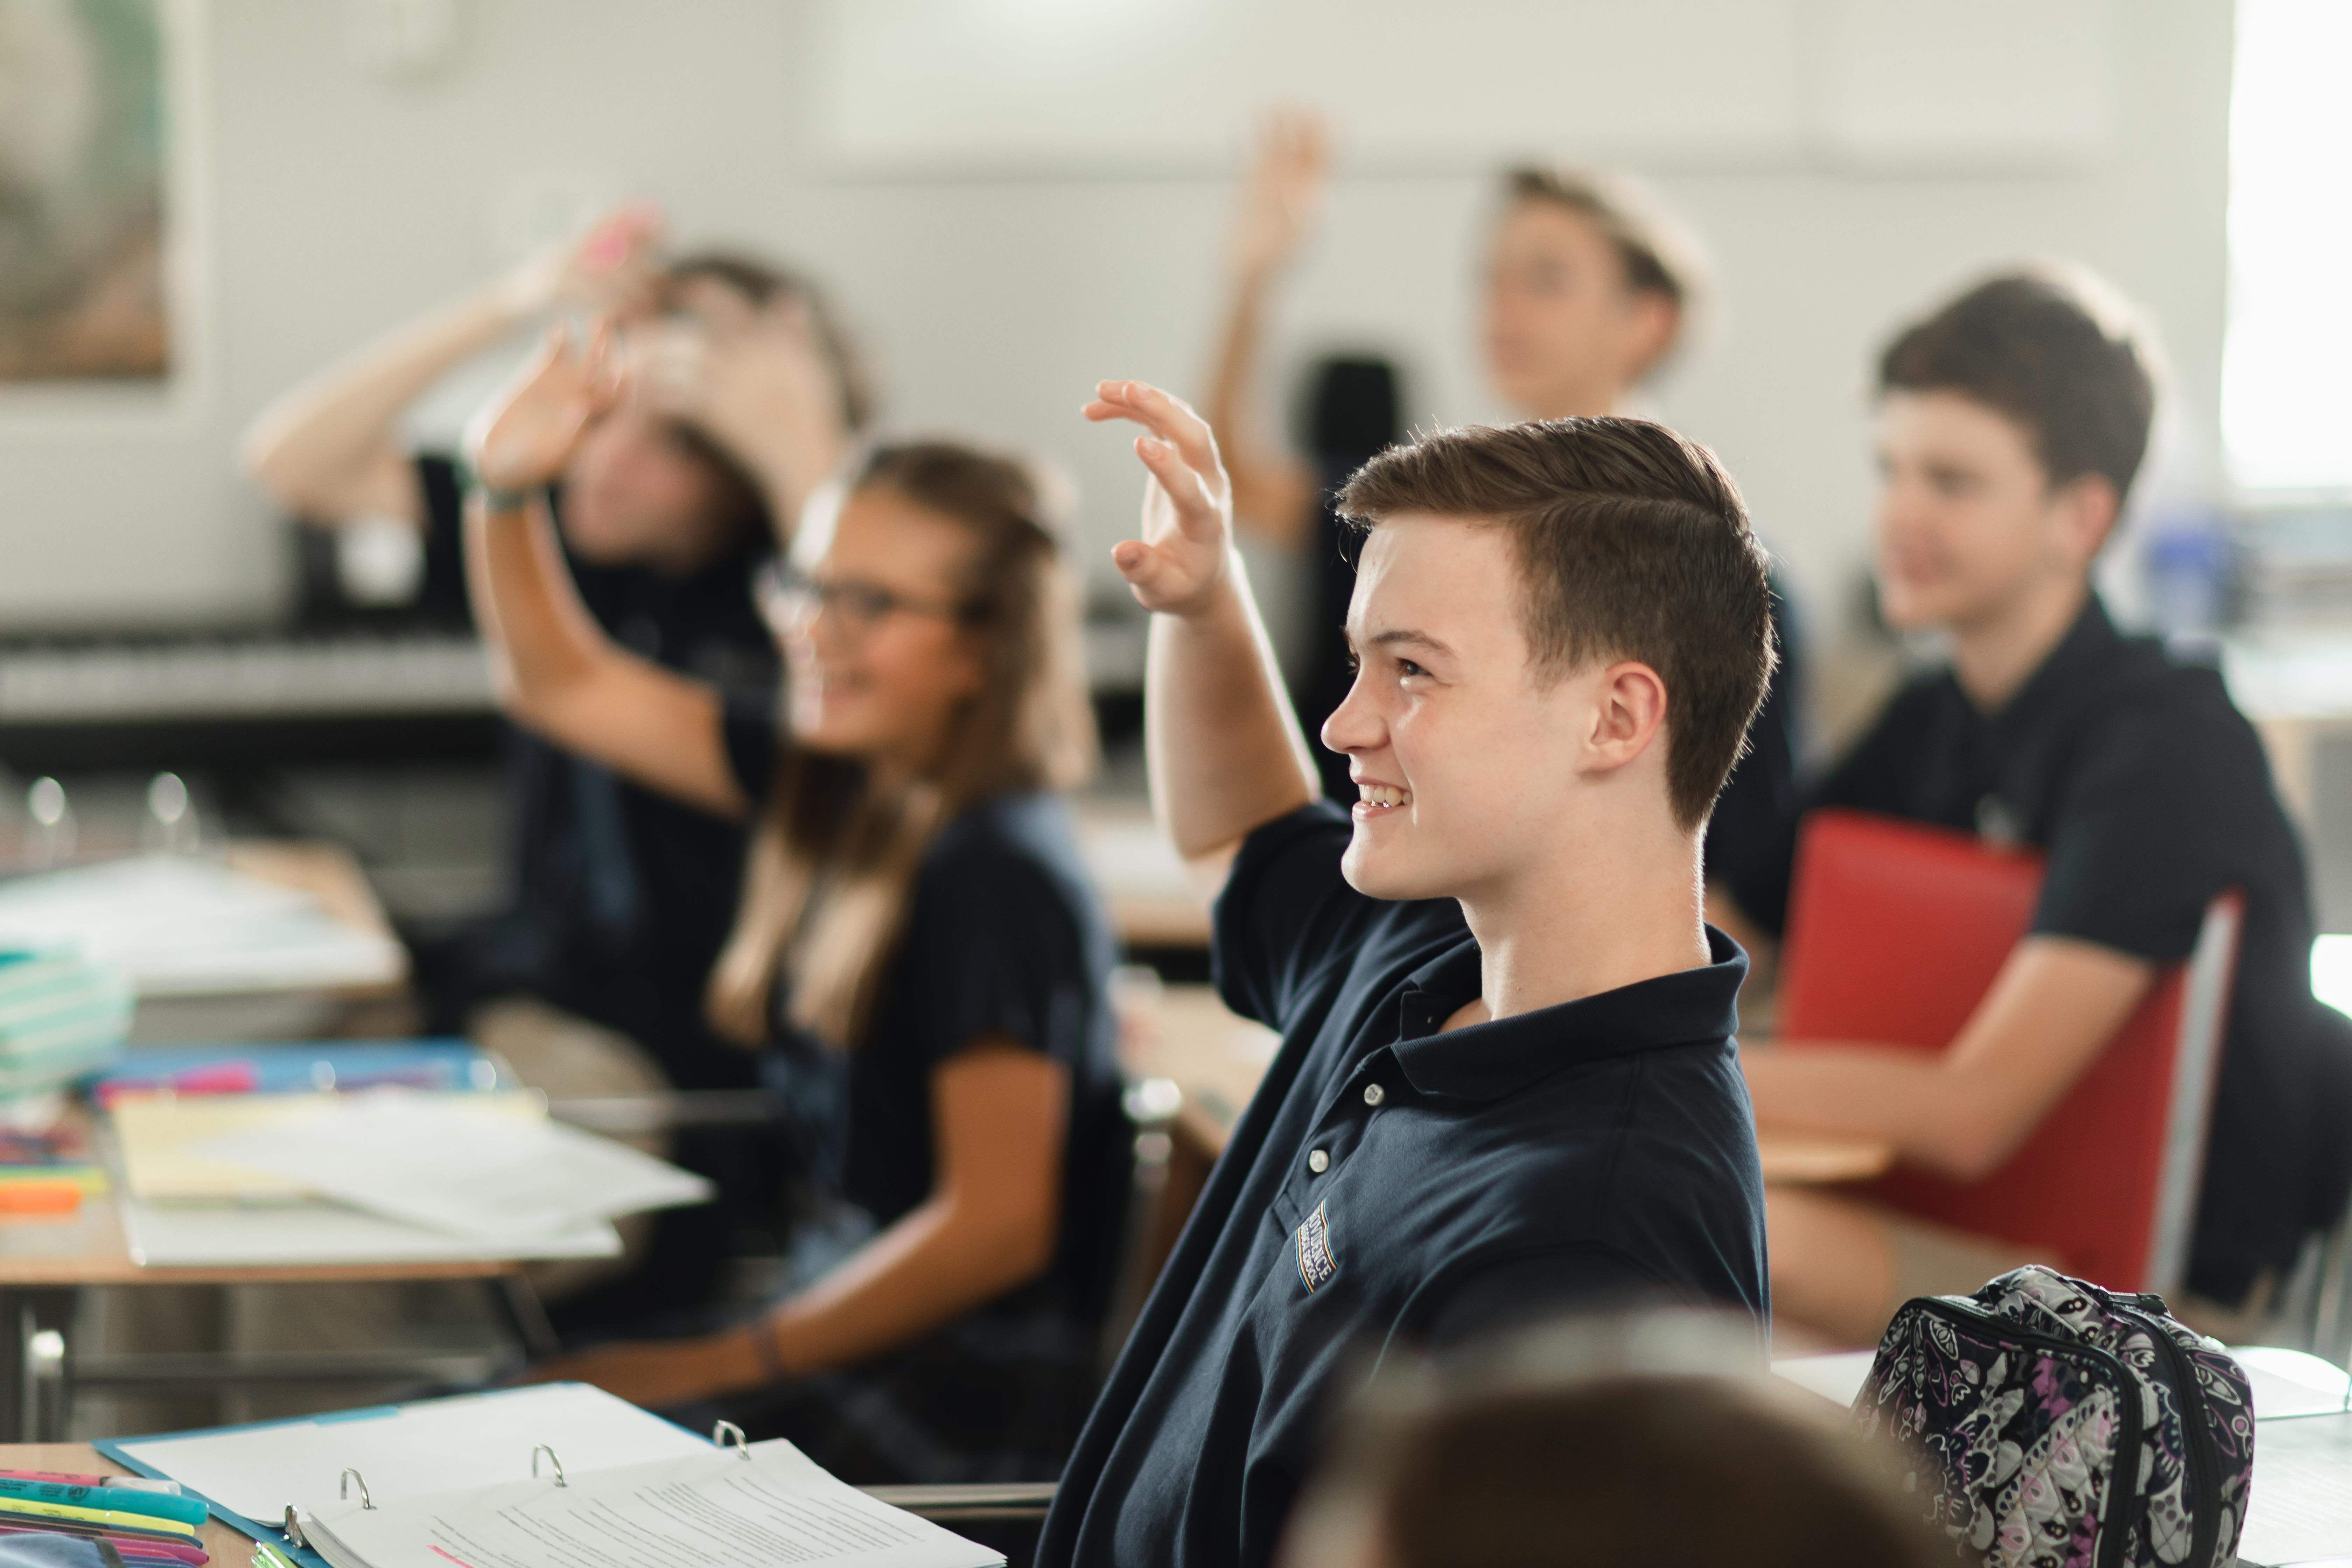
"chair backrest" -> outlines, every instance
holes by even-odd
[[[1955,1228],[2048,1248],[2066,1270],[2118,1289],[2177,1290],[2185,1274],[2242,906],[2238,893],[2225,892],[2210,906],[2192,957],[2164,971],[2132,1016],[2010,1160],[1986,1178],[1965,1184],[1903,1166],[1864,1189],[1876,1201]],[[1872,1041],[1931,1054],[1948,1049],[2029,927],[2044,868],[2039,854],[1992,847],[1965,833],[1831,809],[1808,816],[1801,839],[1775,1016],[1775,1035],[1800,1050],[1805,1041]]]

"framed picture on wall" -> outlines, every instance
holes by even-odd
[[[198,355],[190,282],[195,216],[193,80],[197,0],[0,0],[0,404],[39,406],[99,398],[154,406],[162,395],[185,391]]]

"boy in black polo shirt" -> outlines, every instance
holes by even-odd
[[[1997,1169],[2093,1060],[2165,965],[2188,956],[2208,901],[2234,886],[2248,900],[2217,1084],[2182,1316],[2228,1339],[2252,1328],[2305,1237],[2342,1211],[2352,1163],[2352,1025],[2310,995],[2312,922],[2301,850],[2273,789],[2261,745],[2212,670],[2173,664],[2158,642],[2118,635],[2089,580],[2145,449],[2155,389],[2136,333],[2088,279],[2021,273],[1989,280],[1899,336],[1881,360],[1878,423],[1884,479],[1876,524],[1881,601],[1892,626],[1948,634],[1950,663],[1909,683],[1808,804],[1846,806],[1959,828],[2044,850],[2048,871],[2030,931],[1948,1053],[1936,1059],[1869,1048],[1751,1053],[1747,1070],[1760,1119],[1785,1125],[1888,1137],[1906,1161],[1965,1180]],[[1896,1305],[1915,1295],[1968,1291],[2031,1255],[1996,1237],[1967,1237],[1828,1194],[1775,1189],[1770,1195],[1772,1285],[1779,1316],[1853,1344],[1874,1342]],[[1772,876],[1737,889],[1748,913],[1778,929],[1790,874],[1785,855]]]
[[[1040,1563],[1265,1563],[1308,1466],[1331,1383],[1390,1344],[1444,1344],[1511,1320],[1577,1304],[1669,1296],[1766,1312],[1760,1173],[1731,1035],[1745,956],[1701,921],[1700,837],[1773,666],[1764,563],[1733,484],[1706,454],[1654,424],[1603,417],[1450,432],[1391,450],[1357,473],[1341,501],[1370,530],[1348,624],[1360,673],[1322,738],[1352,759],[1353,821],[1325,803],[1231,548],[1229,490],[1208,429],[1185,405],[1139,383],[1102,383],[1087,416],[1143,424],[1137,451],[1151,473],[1143,534],[1113,556],[1153,619],[1147,713],[1154,802],[1180,852],[1224,886],[1216,912],[1216,973],[1229,1004],[1282,1030],[1286,1042],[1235,1133],[1080,1439],[1041,1542]]]

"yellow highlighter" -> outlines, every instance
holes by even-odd
[[[67,1521],[101,1528],[110,1532],[163,1535],[195,1542],[199,1533],[195,1526],[158,1516],[13,1498],[0,1498],[0,1517],[12,1514]]]

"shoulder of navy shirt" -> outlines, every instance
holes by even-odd
[[[1481,993],[1479,951],[1454,901],[1385,902],[1357,894],[1339,873],[1349,822],[1321,803],[1261,827],[1244,846],[1216,913],[1215,960],[1226,1001],[1286,1037],[1108,1382],[1063,1479],[1039,1563],[1264,1563],[1271,1556],[1339,1387],[1393,1347],[1434,1346],[1565,1310],[1662,1299],[1724,1304],[1762,1319],[1767,1312],[1762,1182],[1733,1032],[1745,954],[1710,931],[1713,963],[1601,994],[1442,1034],[1444,1020]]]

